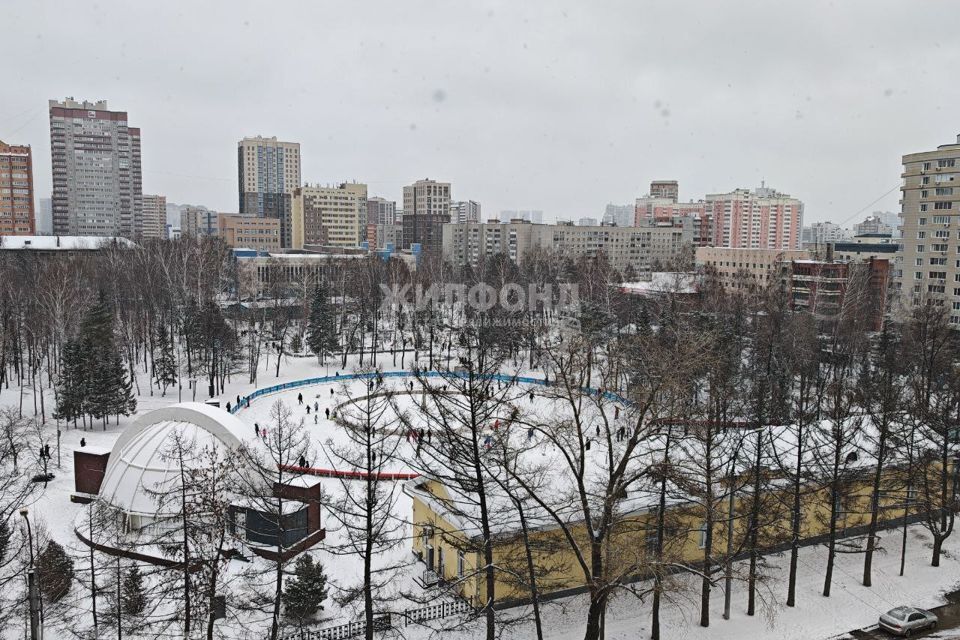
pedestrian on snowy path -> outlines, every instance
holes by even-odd
[[[325,410],[326,417],[329,421],[330,415],[330,410],[328,406]]]
[[[315,413],[314,416],[314,420],[315,424],[318,424],[318,414]]]
[[[255,433],[258,438],[260,435],[260,431],[259,424],[257,423],[255,423]]]
[[[231,405],[229,401],[226,404],[226,410],[228,413],[231,412]]]
[[[81,438],[80,443],[80,447],[85,447],[86,445],[85,438]]]
[[[303,403],[303,397],[302,393],[299,393],[298,396],[298,402],[301,406]]]
[[[315,401],[314,404],[314,410],[315,412],[318,411],[318,406],[319,406],[317,401]]]
[[[307,415],[310,415],[311,409],[310,405],[308,404],[306,407],[306,411]]]

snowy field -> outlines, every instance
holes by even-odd
[[[888,532],[884,544],[890,550],[874,558],[874,588],[859,586],[862,556],[840,554],[831,599],[820,597],[825,551],[816,547],[802,549],[797,608],[783,607],[787,556],[771,556],[762,592],[767,602],[756,618],[744,616],[746,588],[735,582],[732,620],[721,619],[723,592],[718,586],[713,592],[713,622],[709,630],[698,627],[698,589],[690,578],[676,578],[687,583],[679,598],[666,604],[662,613],[665,638],[752,638],[789,639],[826,638],[875,621],[880,612],[902,603],[931,607],[942,602],[941,593],[957,588],[960,579],[960,555],[957,551],[957,534],[947,540],[940,569],[929,567],[930,539],[919,526],[910,530],[906,577],[899,577],[899,532]],[[87,445],[110,449],[120,432],[138,416],[131,416],[107,427],[88,430],[63,428],[59,446],[61,464],[57,467],[57,454],[52,457],[56,477],[43,492],[37,494],[31,508],[33,522],[66,547],[80,564],[89,558],[73,532],[74,523],[86,508],[68,500],[74,486],[73,455],[83,437]],[[311,435],[311,467],[339,468],[326,452],[328,446],[346,443],[342,429],[326,416],[326,409],[334,410],[342,401],[366,394],[366,381],[308,386],[261,397],[237,414],[254,435],[254,423],[269,428],[270,407],[278,399],[289,406]],[[612,601],[607,617],[607,639],[643,638],[649,634],[650,605],[626,594]],[[378,561],[383,564],[406,563],[406,568],[392,585],[396,592],[423,593],[414,581],[425,568],[413,560],[409,543],[411,503],[397,485],[395,517],[401,522],[406,541]],[[582,637],[587,600],[579,595],[545,604],[545,636],[562,640]],[[330,553],[329,547],[341,541],[342,533],[327,518],[328,539],[310,551],[325,567],[335,596],[337,586],[356,583],[360,565],[355,558]],[[335,373],[332,366],[322,367],[312,358],[290,358],[282,367],[279,379],[265,365],[258,382],[259,387]],[[474,638],[482,628],[473,623],[464,630],[439,632],[427,627],[404,627],[406,637]],[[179,401],[177,389],[170,389],[165,397],[149,394],[142,378],[137,415]],[[390,463],[389,470],[410,471],[415,449],[399,430],[399,459]],[[220,400],[224,403],[255,390],[244,374],[233,376]],[[516,400],[527,411],[546,417],[556,408],[539,395],[531,402],[523,389]],[[331,625],[357,618],[356,609],[341,610],[330,598],[324,608]],[[419,393],[395,396],[399,410],[414,410],[423,397]],[[504,638],[532,638],[532,624],[506,630]],[[0,389],[0,404],[15,406],[19,400],[15,389]],[[334,496],[342,489],[339,479],[322,479],[326,495]],[[394,390],[408,389],[410,378],[387,380]],[[24,396],[24,415],[32,415],[33,402],[29,390]],[[53,453],[58,451],[55,426],[50,422],[49,440]],[[237,629],[236,637],[254,637],[248,629]],[[191,390],[183,389],[182,401],[193,400]],[[522,613],[522,608],[501,613],[510,617]],[[54,401],[48,393],[46,403],[48,415]],[[418,605],[395,603],[397,610]],[[204,384],[196,400],[205,400]],[[542,372],[523,372],[541,378]],[[302,392],[304,406],[296,399]],[[312,413],[305,413],[309,401]]]

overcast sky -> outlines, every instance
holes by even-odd
[[[285,2],[43,2],[0,3],[0,140],[33,146],[38,198],[50,193],[48,98],[105,99],[143,131],[143,192],[226,211],[237,210],[237,140],[251,134],[301,142],[304,180],[318,184],[354,180],[368,183],[370,194],[401,200],[401,186],[423,177],[452,182],[454,198],[480,200],[486,215],[519,208],[543,209],[548,218],[600,217],[607,202],[627,203],[646,192],[650,179],[678,179],[682,199],[766,183],[806,202],[806,220],[855,221],[874,209],[896,210],[901,155],[954,141],[960,130],[960,9],[954,2],[715,2],[545,2]]]

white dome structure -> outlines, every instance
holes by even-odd
[[[111,451],[99,493],[101,501],[128,514],[131,528],[141,528],[163,514],[159,508],[158,495],[179,482],[180,469],[178,456],[174,455],[177,435],[189,450],[189,458],[184,461],[192,466],[201,464],[200,453],[206,449],[235,449],[240,447],[248,428],[236,417],[221,409],[200,403],[187,402],[155,410],[141,416],[118,438]]]

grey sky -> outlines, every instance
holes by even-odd
[[[0,140],[34,146],[37,195],[50,192],[48,98],[107,99],[111,108],[126,110],[143,133],[144,192],[227,211],[237,210],[236,142],[245,135],[273,135],[302,144],[304,181],[327,183],[351,179],[369,183],[371,194],[400,200],[401,186],[423,176],[452,182],[454,199],[478,199],[488,214],[507,208],[542,208],[549,217],[600,217],[606,202],[627,203],[645,192],[650,179],[678,179],[683,200],[765,182],[806,201],[806,220],[846,220],[861,208],[898,210],[896,190],[869,208],[867,204],[899,184],[900,155],[953,141],[959,130],[960,9],[952,2],[594,2],[283,2],[30,2],[0,4],[0,59],[4,60],[0,88]]]

